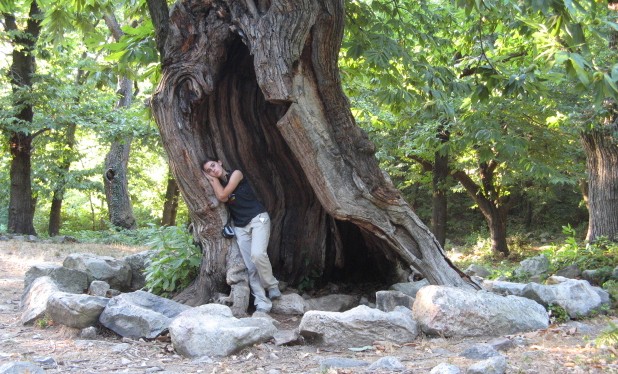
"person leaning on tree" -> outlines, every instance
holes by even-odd
[[[264,207],[257,199],[253,190],[240,170],[234,170],[230,172],[223,168],[221,161],[209,157],[202,165],[202,169],[211,185],[218,200],[225,203],[230,213],[234,225],[235,236],[244,262],[248,270],[250,287],[255,300],[256,311],[268,313],[272,309],[272,300],[282,297],[279,288],[279,283],[273,275],[272,268],[267,252],[267,247],[270,235],[270,218]],[[266,288],[269,292],[266,298]]]

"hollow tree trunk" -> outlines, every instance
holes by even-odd
[[[109,214],[111,225],[134,230],[137,226],[133,213],[132,205],[128,189],[128,164],[132,139],[128,136],[123,139],[117,139],[112,142],[110,150],[105,158],[104,185]],[[125,108],[131,105],[133,98],[133,93],[132,91],[133,81],[126,77],[122,76],[119,79],[119,87],[118,91],[119,99],[115,108]],[[123,33],[113,14],[106,14],[104,19],[115,40],[119,41]]]
[[[230,265],[236,269],[244,267],[226,257],[233,243],[220,237],[220,230],[226,216],[199,167],[206,154],[220,158],[226,167],[242,169],[271,215],[272,231],[268,251],[275,272],[280,279],[296,284],[313,276],[317,281],[354,280],[391,282],[407,276],[411,267],[434,284],[471,286],[448,260],[439,244],[426,226],[422,223],[379,169],[374,154],[374,146],[355,123],[339,79],[337,56],[341,41],[344,14],[342,1],[279,1],[255,3],[251,1],[202,2],[197,0],[177,2],[172,9],[162,79],[152,101],[153,112],[161,133],[172,171],[190,211],[196,237],[204,249],[205,255],[199,277],[191,288],[191,302],[205,301],[223,287],[226,266],[233,296],[236,280],[230,280]]]
[[[32,194],[31,171],[31,161],[32,141],[38,134],[20,130],[12,133],[9,137],[9,147],[12,156],[10,170],[10,191],[8,221],[8,232],[15,233],[36,235],[33,221],[36,205],[36,200]],[[40,30],[40,11],[36,1],[32,1],[30,8],[28,21],[25,30],[19,30],[15,18],[12,14],[4,14],[5,28],[13,38],[11,41],[13,46],[12,61],[9,73],[14,95],[14,106],[21,109],[16,117],[22,123],[19,127],[23,128],[25,124],[31,124],[33,119],[33,111],[31,102],[21,97],[28,97],[23,91],[31,89],[32,83],[32,77],[36,69],[34,51]]]

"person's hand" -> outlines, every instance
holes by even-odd
[[[204,172],[204,174],[209,182],[212,184],[214,182],[215,178]]]

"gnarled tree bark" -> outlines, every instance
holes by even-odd
[[[220,158],[226,167],[242,169],[272,216],[272,232],[268,252],[277,277],[293,284],[312,278],[317,281],[373,281],[387,283],[407,277],[411,268],[434,284],[471,287],[464,275],[452,265],[430,231],[418,218],[379,168],[374,155],[374,146],[353,119],[347,99],[342,91],[337,62],[343,27],[343,1],[335,0],[215,1],[186,0],[176,3],[170,13],[170,25],[165,51],[162,79],[152,99],[153,112],[161,133],[172,171],[190,211],[195,236],[205,253],[199,278],[180,298],[193,305],[206,302],[225,286],[225,275],[237,303],[243,302],[234,287],[247,287],[241,273],[243,267],[231,241],[221,238],[220,229],[225,219],[225,211],[217,202],[199,167],[206,154]]]

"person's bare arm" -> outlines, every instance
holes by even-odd
[[[205,173],[205,174],[213,189],[218,200],[222,202],[227,202],[229,197],[236,188],[240,182],[243,178],[242,172],[236,169],[229,177],[229,181],[225,188],[222,185],[219,179],[211,176]]]

